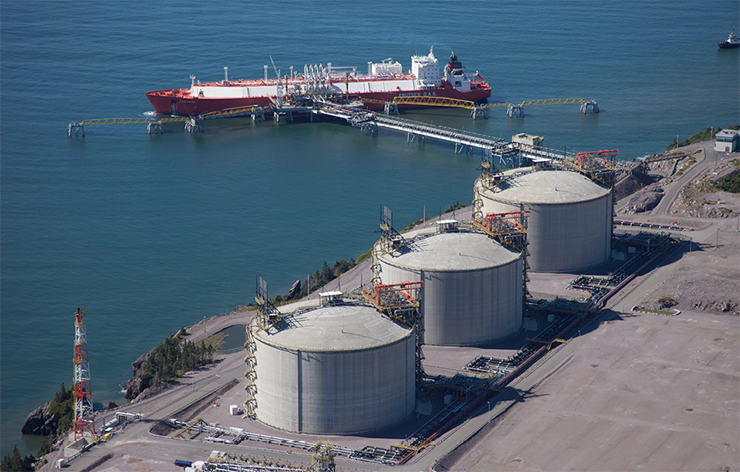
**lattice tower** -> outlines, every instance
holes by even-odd
[[[256,286],[256,293],[255,300],[258,306],[258,310],[257,321],[259,326],[262,330],[267,331],[282,318],[282,314],[280,312],[270,301],[268,295],[268,289],[267,282],[257,275]]]
[[[380,247],[385,252],[390,253],[406,245],[406,242],[402,235],[395,230],[393,226],[393,216],[392,211],[387,207],[381,204],[380,211],[380,224],[381,234]]]
[[[95,434],[94,414],[88,351],[86,340],[86,329],[83,321],[84,309],[77,308],[75,315],[74,365],[74,440],[84,437],[85,431],[94,436]]]

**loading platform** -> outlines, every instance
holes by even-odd
[[[136,118],[117,118],[88,120],[69,124],[68,137],[84,135],[84,126],[116,124],[147,124],[148,134],[160,134],[164,132],[163,123],[184,122],[186,131],[193,133],[203,133],[205,120],[233,117],[251,116],[254,121],[263,121],[266,115],[271,115],[274,121],[292,122],[295,115],[303,115],[310,121],[322,116],[343,120],[367,135],[377,135],[379,127],[406,134],[408,143],[423,143],[429,138],[454,144],[455,153],[472,153],[479,148],[491,163],[497,157],[501,166],[519,167],[530,161],[534,165],[550,164],[573,166],[593,179],[608,185],[612,185],[615,169],[613,159],[617,150],[605,150],[586,153],[575,153],[542,147],[535,144],[510,143],[498,137],[401,118],[390,114],[390,107],[386,106],[385,113],[371,111],[354,104],[344,104],[330,101],[324,96],[295,96],[291,102],[276,101],[269,106],[262,107],[250,106],[217,111],[189,117],[171,117],[159,119],[142,117]],[[507,104],[494,104],[480,105],[469,101],[431,97],[401,97],[385,105],[409,104],[466,107],[477,107],[473,111]],[[551,99],[522,102],[527,105],[551,105],[569,103],[588,104],[583,98]],[[628,172],[635,169],[620,168],[619,171]]]

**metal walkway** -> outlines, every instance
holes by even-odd
[[[182,116],[158,119],[145,117],[129,118],[115,118],[89,119],[78,122],[73,122],[68,125],[68,137],[77,136],[85,137],[84,126],[110,125],[133,124],[146,124],[148,133],[150,134],[163,133],[163,123],[186,122],[185,128],[190,132],[195,131],[202,131],[204,120],[235,117],[250,116],[255,120],[259,119],[263,121],[265,112],[272,110],[268,107],[264,108],[256,106],[249,106],[247,107],[240,107],[216,111],[203,114],[196,117],[186,117]]]
[[[419,96],[411,97],[397,97],[392,101],[396,105],[412,105],[421,106],[454,107],[472,110],[471,115],[472,119],[487,118],[486,109],[507,107],[507,116],[511,118],[517,117],[524,118],[524,106],[562,105],[571,104],[579,104],[581,113],[585,114],[590,113],[599,113],[598,105],[595,100],[588,100],[581,98],[558,98],[531,100],[526,100],[518,104],[506,102],[502,103],[480,104],[471,101],[441,97]]]
[[[352,125],[361,129],[364,134],[376,135],[379,127],[407,133],[407,142],[423,142],[427,137],[455,144],[455,152],[460,153],[464,151],[471,152],[473,148],[479,148],[488,151],[506,146],[504,139],[442,126],[423,123],[392,116],[361,110],[329,104],[325,104],[313,112],[317,114],[343,119]]]

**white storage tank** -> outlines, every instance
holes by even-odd
[[[523,265],[521,254],[508,250],[483,233],[460,229],[456,231],[435,232],[431,234],[417,233],[403,250],[392,253],[380,253],[379,258],[381,283],[392,284],[407,281],[423,281],[422,310],[424,321],[424,343],[434,345],[480,345],[506,338],[517,332],[522,325],[523,281]]]
[[[550,170],[528,171],[515,170],[506,172],[508,179],[493,190],[483,186],[480,178],[476,182],[476,192],[481,196],[483,213],[501,213],[518,210],[530,210],[527,220],[528,262],[530,270],[538,272],[573,272],[596,266],[607,261],[611,253],[611,243],[613,214],[611,189],[603,187],[580,173],[562,170]]]
[[[286,329],[269,334],[252,324],[256,363],[255,394],[257,419],[268,425],[288,431],[322,434],[346,434],[377,430],[399,423],[409,416],[415,409],[415,337],[413,329],[394,322],[367,305],[341,304],[297,312]]]

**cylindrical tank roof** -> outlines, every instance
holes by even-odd
[[[528,256],[527,261],[530,270],[538,272],[560,272],[581,271],[601,264],[609,258],[611,251],[612,209],[612,190],[601,186],[581,174],[572,171],[556,170],[524,171],[517,169],[503,173],[508,178],[495,189],[484,187],[481,178],[476,181],[475,195],[480,198],[482,214],[504,213],[516,210],[528,210],[527,227]]]
[[[505,248],[485,234],[463,230],[451,232],[442,232],[415,238],[401,253],[384,254],[379,257],[395,265],[417,270],[440,271],[468,271],[492,268],[510,263],[518,259],[520,255]]]
[[[273,427],[295,432],[322,434],[347,434],[383,429],[400,422],[414,411],[416,388],[415,363],[416,331],[396,324],[368,306],[346,304],[320,307],[315,309],[295,312],[280,332],[254,330],[254,407],[258,420]]]
[[[406,281],[423,281],[422,307],[425,344],[437,345],[477,345],[493,342],[510,336],[520,328],[522,321],[523,260],[521,254],[510,251],[488,236],[479,232],[463,229],[459,231],[419,234],[399,251],[379,255],[380,275],[383,283],[390,284]]]
[[[376,309],[364,305],[347,304],[345,305],[324,306],[314,309],[296,313],[291,321],[291,327],[274,333],[268,334],[261,330],[255,330],[255,335],[264,342],[284,349],[308,351],[348,351],[369,349],[395,342],[413,334],[413,329],[402,326],[379,314]]]
[[[507,181],[501,184],[497,190],[489,194],[493,198],[514,203],[561,204],[586,201],[602,197],[612,191],[595,183],[584,175],[569,171],[553,171],[537,171],[514,175]]]

